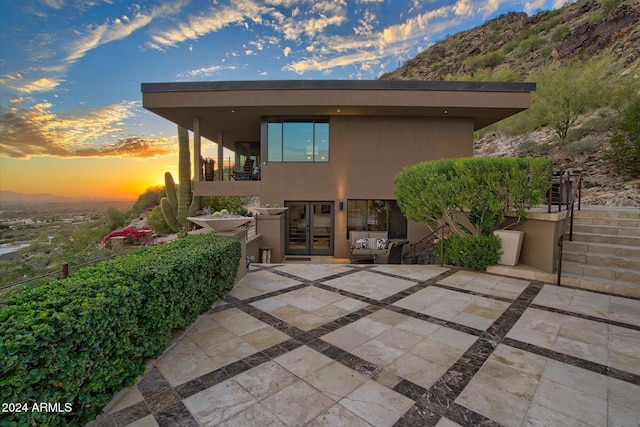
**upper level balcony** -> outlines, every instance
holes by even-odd
[[[254,196],[260,194],[261,177],[259,159],[259,143],[236,143],[235,159],[229,158],[220,162],[210,159],[204,159],[200,176],[200,180],[194,181],[194,194],[197,196]],[[242,151],[242,146],[258,145],[254,148],[257,152]],[[242,165],[242,167],[237,167],[237,165]]]

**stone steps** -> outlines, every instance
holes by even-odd
[[[574,218],[573,241],[569,241],[567,236],[564,243],[562,273],[562,284],[628,296],[640,297],[640,209],[610,209],[594,210],[588,209],[576,211]]]
[[[574,235],[574,241],[564,240],[564,253],[574,253],[612,256],[623,257],[628,257],[633,259],[640,260],[640,247],[606,243],[601,243],[577,241]]]
[[[638,267],[638,258],[630,256],[620,256],[612,254],[604,254],[589,252],[583,252],[569,251],[565,249],[563,256],[563,261],[591,265],[596,265],[605,267],[626,269],[633,270]],[[640,254],[640,247],[638,251]]]
[[[640,236],[630,235],[607,234],[584,232],[576,232],[574,228],[573,237],[573,241],[578,241],[592,243],[607,243],[625,246],[637,247],[640,246]]]

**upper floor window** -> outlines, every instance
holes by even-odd
[[[283,118],[281,119],[269,119],[267,123],[267,133],[268,161],[273,162],[329,162],[329,118]]]

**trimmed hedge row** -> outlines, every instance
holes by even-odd
[[[241,256],[240,241],[207,234],[187,237],[165,245],[142,249],[96,266],[81,270],[75,275],[12,297],[0,307],[0,391],[3,403],[13,403],[13,414],[2,414],[1,425],[81,425],[97,416],[117,391],[134,383],[136,378],[144,372],[146,359],[157,356],[163,351],[173,330],[187,326],[232,288]],[[48,411],[39,411],[39,404],[50,404]]]

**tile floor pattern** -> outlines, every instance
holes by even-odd
[[[640,300],[455,269],[412,265],[387,266],[286,264],[254,267],[234,288],[224,301],[199,319],[105,415],[92,423],[96,426],[471,426],[481,425],[494,426],[640,426]]]

